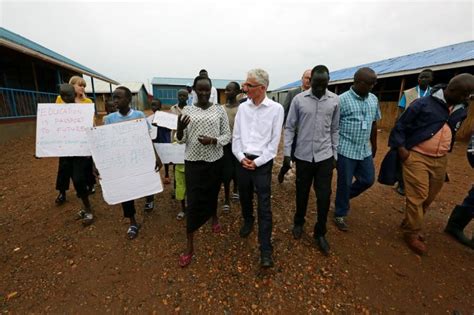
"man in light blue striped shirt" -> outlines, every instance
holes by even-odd
[[[376,151],[376,140],[377,132],[376,121],[381,118],[381,114],[377,97],[370,92],[376,83],[377,76],[372,69],[366,67],[357,70],[354,76],[354,82],[350,90],[340,95],[340,121],[339,130],[338,161],[337,166],[338,174],[335,207],[335,220],[336,226],[343,231],[348,231],[348,226],[345,220],[350,207],[349,200],[357,196],[372,186],[374,182],[375,172],[373,161],[373,157]],[[353,183],[353,176],[356,180]]]

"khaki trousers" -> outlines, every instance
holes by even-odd
[[[441,189],[445,179],[447,163],[447,156],[439,157],[430,157],[414,151],[410,151],[409,157],[403,164],[403,175],[405,186],[406,201],[405,216],[401,226],[406,234],[418,233],[422,228],[423,219],[428,207],[433,201]]]

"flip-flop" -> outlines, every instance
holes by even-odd
[[[222,230],[222,228],[220,224],[218,223],[214,224],[212,226],[212,232],[215,233],[220,233]]]
[[[176,219],[180,221],[184,218],[186,214],[184,214],[186,213],[182,211],[178,213]]]
[[[129,239],[130,240],[131,240],[135,239],[138,235],[139,229],[140,229],[140,225],[138,224],[136,225],[130,225],[127,231],[127,235]]]
[[[186,255],[185,254],[181,254],[179,258],[179,265],[184,268],[184,267],[188,266],[191,262],[192,261],[193,253]]]
[[[94,219],[94,217],[92,213],[86,213],[88,212],[84,213],[84,215],[82,219],[82,222],[83,226],[88,226],[93,223]]]

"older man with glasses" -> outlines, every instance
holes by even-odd
[[[237,175],[242,213],[244,224],[240,231],[240,236],[245,239],[251,233],[255,219],[253,212],[253,197],[255,188],[258,200],[257,212],[258,220],[258,236],[261,254],[261,267],[273,267],[271,236],[272,229],[271,194],[271,185],[273,161],[277,153],[283,124],[284,112],[282,105],[268,98],[266,94],[269,83],[268,73],[261,69],[253,69],[248,72],[246,81],[242,85],[243,91],[247,93],[248,99],[240,105],[234,123],[232,150],[240,164]]]

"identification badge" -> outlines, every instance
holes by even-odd
[[[367,121],[362,121],[362,128],[360,129],[364,130],[368,130],[366,129],[368,128]]]

